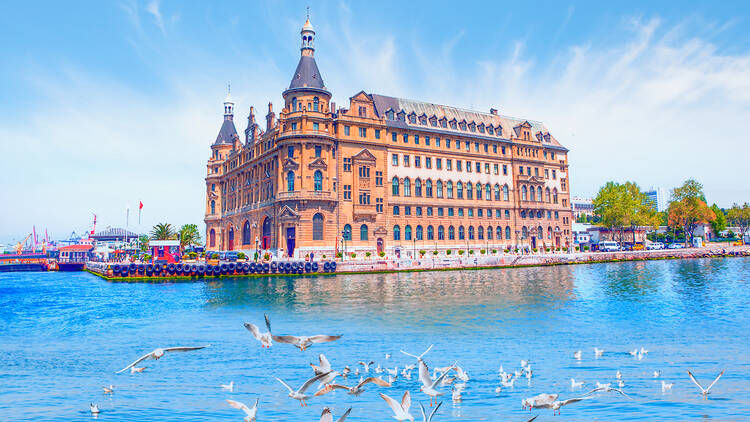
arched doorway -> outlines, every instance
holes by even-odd
[[[271,222],[269,217],[266,217],[263,222],[262,229],[262,249],[269,249],[271,245]]]
[[[234,231],[233,227],[230,227],[228,233],[228,241],[227,250],[231,251],[233,250],[234,240]]]
[[[380,254],[380,253],[384,251],[384,241],[382,238],[378,238],[376,242],[377,246],[377,252],[379,256]]]
[[[295,241],[296,241],[295,236],[295,227],[291,226],[293,227],[288,227],[286,230],[286,244],[287,248],[286,252],[289,257],[294,257]]]

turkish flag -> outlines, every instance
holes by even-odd
[[[143,204],[140,200],[139,203],[139,210],[143,208]]]

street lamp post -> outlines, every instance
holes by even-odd
[[[345,258],[346,254],[346,243],[345,245],[346,237],[346,232],[344,231],[342,231],[342,235],[341,239],[343,251],[342,256],[342,262]]]
[[[259,238],[256,234],[255,240],[255,244],[256,248],[254,260],[255,260],[256,263],[259,257]]]

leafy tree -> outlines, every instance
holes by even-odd
[[[196,224],[184,224],[179,230],[177,234],[180,241],[180,245],[183,249],[186,247],[193,245],[198,245],[202,243],[200,233]]]
[[[720,232],[722,232],[726,229],[727,225],[727,220],[725,212],[714,203],[711,208],[715,215],[715,220],[711,221],[712,231],[718,236]]]
[[[152,228],[151,235],[151,239],[156,240],[170,240],[175,238],[176,235],[170,223],[159,223]]]
[[[686,244],[692,240],[693,233],[698,224],[711,222],[716,218],[713,212],[706,203],[701,184],[693,179],[690,179],[684,182],[682,186],[673,189],[672,194],[672,200],[669,205],[668,212],[669,225],[673,227],[680,228],[684,231]]]
[[[601,187],[593,203],[595,213],[601,217],[602,224],[607,227],[613,235],[611,240],[615,240],[614,234],[618,231],[620,232],[619,239],[621,243],[624,239],[624,233],[628,227],[632,234],[632,240],[635,244],[635,232],[638,227],[645,226],[655,227],[659,222],[656,212],[651,207],[645,194],[642,193],[638,185],[632,181],[621,184],[614,182],[609,182]]]
[[[615,231],[619,230],[626,224],[624,207],[625,205],[625,191],[622,184],[610,181],[601,187],[595,199],[593,200],[594,212],[601,217],[601,221],[602,225],[608,228],[613,236],[613,241]]]
[[[727,218],[730,224],[739,228],[739,234],[740,238],[744,241],[744,236],[750,228],[750,204],[745,203],[740,207],[739,205],[735,204],[728,210],[727,214]]]
[[[144,252],[148,251],[148,245],[149,237],[146,235],[140,235],[138,238],[139,245],[139,249]]]

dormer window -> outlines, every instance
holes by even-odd
[[[423,115],[424,116],[420,116],[420,124],[423,125],[427,125],[427,117]]]
[[[412,113],[409,116],[409,123],[414,124],[416,123],[416,114]]]
[[[442,118],[441,120],[440,118],[440,126],[443,128],[447,128],[447,120],[446,118]]]
[[[469,124],[469,129],[471,132],[475,132],[476,130],[476,126],[474,122],[473,122]]]
[[[487,132],[490,134],[494,134],[494,130],[492,126],[488,126],[487,128]]]
[[[389,120],[394,120],[394,111],[390,109],[386,111],[386,118]]]
[[[485,127],[483,123],[480,123],[480,125],[478,127],[479,132],[481,133],[485,133]]]
[[[358,109],[358,116],[361,117],[367,117],[367,108],[362,106],[359,106]]]
[[[406,113],[402,110],[397,113],[397,117],[399,121],[405,121],[405,119]]]
[[[433,127],[437,126],[437,118],[434,116],[433,115],[430,119],[430,123]]]
[[[457,123],[455,119],[454,119],[450,121],[450,128],[455,130],[457,127]]]

